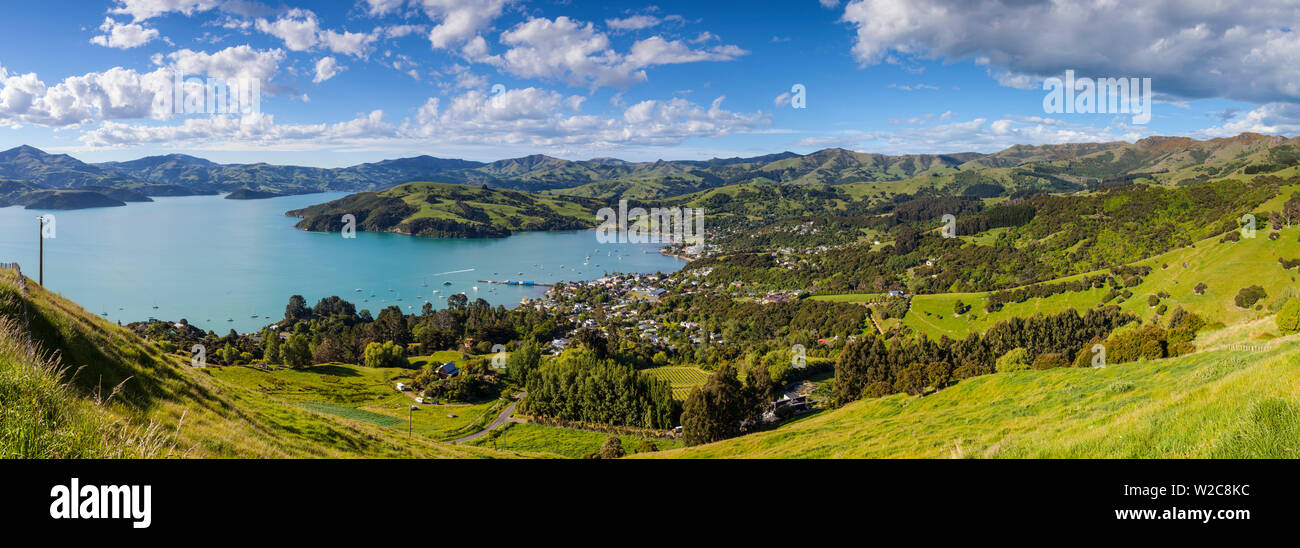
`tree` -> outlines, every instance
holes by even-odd
[[[996,360],[995,369],[996,373],[1003,373],[1015,371],[1029,370],[1030,364],[1026,348],[1018,347],[1009,351],[1001,357]]]
[[[541,360],[541,351],[539,346],[536,342],[529,340],[509,355],[506,364],[506,376],[515,383],[521,386],[527,386],[529,376],[539,367]]]
[[[737,377],[737,371],[730,363],[722,365],[703,386],[694,388],[684,404],[682,414],[683,442],[687,445],[697,445],[727,439],[739,435],[744,421],[756,414],[758,408],[750,392],[743,387]]]
[[[906,393],[912,395],[923,395],[928,385],[928,379],[924,365],[919,363],[913,363],[902,370],[899,374],[894,387],[896,391]]]
[[[310,365],[311,359],[311,353],[309,347],[309,342],[307,336],[301,333],[295,333],[288,338],[281,347],[281,358],[285,365],[293,367],[304,367]]]
[[[1284,334],[1288,334],[1300,332],[1300,301],[1295,298],[1289,298],[1279,311],[1275,319],[1278,329]]]
[[[293,295],[290,299],[285,312],[284,320],[288,322],[295,322],[309,318],[312,314],[311,309],[306,306],[306,302],[303,296],[299,295]]]
[[[263,359],[268,363],[280,363],[281,358],[280,353],[281,341],[278,333],[271,330],[267,330],[263,332]]]
[[[1262,287],[1257,285],[1253,285],[1248,287],[1241,289],[1234,300],[1237,307],[1244,308],[1249,308],[1253,306],[1260,300],[1268,296]]]
[[[374,342],[369,343],[364,350],[363,363],[368,367],[380,368],[393,367],[409,367],[409,362],[406,357],[404,347],[391,341],[382,343]]]

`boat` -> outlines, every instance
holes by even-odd
[[[450,281],[444,281],[443,284],[445,286],[449,286],[454,284]]]
[[[362,290],[361,288],[357,288],[356,287],[355,292],[361,292]]]

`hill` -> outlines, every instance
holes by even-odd
[[[486,449],[445,445],[420,436],[409,441],[397,430],[286,404],[259,391],[224,382],[205,369],[190,368],[188,359],[147,341],[128,330],[97,317],[9,269],[0,269],[0,409],[0,458],[132,458],[195,457],[282,458],[359,457],[474,458],[514,455]]]
[[[343,229],[342,215],[350,214],[356,216],[357,230],[376,232],[390,232],[427,237],[504,237],[515,231],[571,230],[595,228],[598,202],[566,197],[542,197],[522,192],[452,184],[420,182],[404,184],[386,191],[359,193],[323,204],[287,212],[286,215],[304,219],[295,225],[303,230],[337,232]]]
[[[652,454],[660,458],[1300,458],[1300,400],[1293,389],[1300,380],[1300,335],[1260,342],[1269,335],[1267,323],[1258,323],[1252,331],[1233,330],[1218,337],[1221,348],[1167,360],[1140,362],[1093,369],[1060,369],[995,374],[968,379],[924,398],[900,395],[860,401],[790,422],[777,428],[711,444]]]

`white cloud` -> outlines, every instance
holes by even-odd
[[[412,0],[412,5],[418,5],[431,20],[438,22],[429,33],[429,40],[434,48],[442,49],[466,42],[488,27],[502,12],[509,0]]]
[[[375,16],[380,16],[395,12],[400,9],[405,0],[365,0],[368,7],[368,14]]]
[[[658,25],[662,22],[658,17],[647,15],[637,15],[624,18],[605,19],[606,25],[612,29],[617,30],[639,30],[653,27]]]
[[[635,42],[627,54],[621,54],[614,50],[607,35],[597,31],[591,23],[585,23],[561,16],[554,19],[532,18],[501,34],[500,41],[510,48],[502,55],[485,60],[517,76],[528,78],[544,78],[560,80],[573,86],[592,87],[610,86],[623,87],[647,79],[644,68],[660,65],[706,61],[727,61],[749,53],[735,45],[721,45],[699,50],[691,48],[683,42],[656,36]]]
[[[818,0],[820,5],[824,8],[831,9],[836,8],[839,4],[839,0]]]
[[[953,116],[949,111],[938,116],[930,115],[906,120],[916,126],[890,131],[860,132],[844,132],[837,135],[805,138],[795,142],[795,146],[813,148],[836,146],[867,152],[894,154],[929,154],[973,151],[990,153],[1006,149],[1014,145],[1035,145],[1089,142],[1135,141],[1151,135],[1148,128],[1131,126],[1115,123],[1104,127],[1069,124],[1056,119],[1041,117],[1008,117],[990,121],[986,118],[976,118],[972,120],[931,125],[927,122],[935,119],[945,123]]]
[[[337,60],[333,57],[324,57],[317,62],[314,69],[315,75],[313,79],[313,83],[320,83],[329,80],[346,69],[346,67],[342,67],[338,65]]]
[[[372,33],[354,33],[345,31],[341,32],[321,28],[319,20],[313,11],[302,9],[293,9],[275,20],[259,19],[256,23],[257,30],[284,40],[285,47],[293,51],[309,51],[319,46],[329,51],[361,58],[369,55],[371,47],[387,29],[378,29]]]
[[[116,0],[116,5],[108,11],[113,14],[123,14],[132,16],[135,22],[138,22],[169,13],[174,12],[191,15],[197,12],[207,11],[217,7],[221,4],[221,0]]]
[[[533,148],[554,149],[576,146],[603,148],[609,147],[673,145],[693,137],[716,137],[738,132],[761,130],[771,124],[768,116],[762,113],[738,113],[723,109],[721,96],[707,108],[679,98],[663,101],[645,101],[627,108],[618,117],[581,114],[584,97],[529,87],[492,95],[483,90],[468,90],[445,103],[438,97],[430,98],[398,126],[384,121],[382,111],[375,111],[344,123],[276,125],[270,115],[220,116],[187,120],[177,125],[131,124],[109,121],[80,138],[89,147],[121,147],[152,143],[167,143],[178,146],[215,145],[232,148],[296,147],[308,149],[363,143],[379,146],[405,144],[469,145],[476,146],[525,145]]]
[[[786,106],[790,104],[793,96],[790,92],[783,92],[774,98],[773,102],[774,106],[779,107]]]
[[[1248,132],[1275,135],[1300,135],[1300,105],[1293,103],[1283,103],[1279,102],[1259,105],[1242,115],[1234,108],[1215,114],[1223,121],[1221,125],[1194,132],[1194,136],[1205,138],[1234,136]]]
[[[286,53],[281,49],[257,50],[247,45],[232,47],[213,53],[184,49],[168,54],[165,58],[169,67],[178,71],[187,76],[200,75],[229,80],[236,79],[255,79],[265,88],[272,88],[271,81],[278,71],[279,63],[285,59]]]
[[[284,41],[286,47],[293,51],[306,51],[316,46],[320,41],[319,35],[320,31],[319,23],[315,14],[308,10],[294,9],[272,22],[260,18],[256,23],[257,30],[274,36]]]
[[[141,46],[155,39],[159,38],[160,34],[156,29],[147,28],[140,24],[134,23],[120,23],[111,18],[106,18],[98,29],[106,34],[92,37],[91,43],[107,47],[123,49],[129,49]]]
[[[1023,76],[1056,76],[1071,68],[1082,77],[1151,77],[1157,93],[1188,99],[1218,97],[1255,102],[1300,101],[1300,35],[1292,30],[1298,17],[1294,2],[1263,3],[1247,0],[1198,1],[1164,0],[1068,2],[908,0],[854,0],[847,5],[842,20],[857,27],[853,55],[863,66],[917,58],[976,59],[985,62],[996,79],[1010,86],[1030,85]]]
[[[164,56],[155,56],[155,63],[161,67],[148,73],[117,67],[104,71],[69,77],[54,85],[47,85],[34,73],[17,75],[0,70],[0,125],[31,124],[58,128],[75,127],[98,121],[142,119],[166,120],[174,116],[175,79],[178,72],[186,77],[215,78],[228,80],[240,78],[257,79],[264,90],[273,91],[276,87],[270,84],[284,55],[282,50],[259,51],[245,45],[231,48],[214,53],[196,52],[186,49]],[[184,85],[186,93],[202,93],[202,83],[188,80]]]
[[[162,126],[106,122],[95,130],[82,135],[79,141],[88,146],[97,148],[126,147],[149,143],[187,144],[215,143],[252,148],[276,148],[286,144],[300,146],[316,143],[356,142],[396,137],[397,128],[383,120],[383,111],[377,110],[348,121],[332,124],[276,124],[272,115],[262,113],[189,119],[180,125]]]

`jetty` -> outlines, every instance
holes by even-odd
[[[491,280],[483,279],[477,281],[480,283],[484,283],[502,285],[529,286],[530,287],[553,287],[555,284],[539,283],[531,281],[507,280]]]

